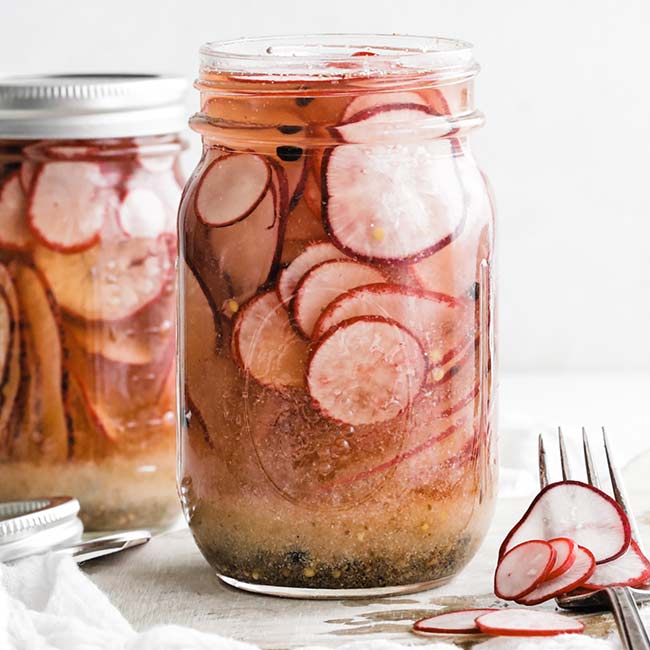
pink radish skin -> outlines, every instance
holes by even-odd
[[[367,262],[403,264],[412,263],[431,255],[447,246],[462,232],[466,216],[464,192],[459,180],[451,144],[443,142],[435,145],[351,145],[339,146],[326,151],[323,162],[323,224],[333,243],[351,257]]]
[[[262,385],[269,386],[279,390],[304,386],[304,376],[307,357],[307,345],[295,332],[290,324],[287,312],[280,303],[274,290],[255,297],[240,309],[234,321],[233,338],[233,353],[243,369]]]
[[[432,364],[443,365],[457,355],[459,349],[467,345],[466,332],[461,329],[458,324],[463,322],[466,306],[461,301],[446,295],[384,283],[358,287],[339,297],[326,308],[315,325],[312,338],[316,340],[322,336],[328,329],[346,319],[361,316],[372,315],[388,317],[400,323],[418,338]]]
[[[279,276],[277,287],[278,296],[283,304],[288,307],[297,286],[304,275],[314,267],[328,260],[343,259],[348,259],[346,255],[339,251],[335,246],[328,242],[316,242],[306,247],[304,251],[291,262],[288,267],[282,270]]]
[[[477,627],[484,633],[496,636],[550,636],[573,633],[583,633],[585,626],[581,621],[554,612],[538,611],[526,609],[507,608],[496,611],[486,613],[477,617],[476,622]]]
[[[556,553],[552,546],[547,542],[539,540],[531,540],[518,545],[506,553],[499,561],[494,578],[494,591],[497,596],[505,600],[516,600],[532,591],[545,580],[555,563]]]
[[[599,564],[615,559],[624,553],[629,546],[631,537],[629,521],[623,510],[610,496],[593,486],[577,481],[563,481],[550,484],[539,492],[521,519],[507,535],[499,550],[499,557],[512,548],[522,542],[534,539],[547,540],[560,537],[568,537],[580,546],[588,547]]]
[[[28,249],[33,240],[25,219],[25,214],[27,202],[21,185],[19,172],[15,172],[6,178],[0,187],[0,247],[20,251]]]
[[[201,221],[209,226],[222,227],[231,225],[248,217],[258,206],[267,192],[271,179],[271,169],[264,159],[254,154],[231,154],[214,160],[203,173],[197,187],[195,198],[195,211]]]
[[[576,557],[574,562],[570,568],[564,573],[553,579],[543,582],[532,591],[517,600],[518,604],[531,605],[535,605],[546,601],[555,597],[569,592],[581,586],[588,580],[595,570],[596,564],[592,553],[588,549],[578,546],[576,550]]]
[[[385,281],[386,277],[376,268],[366,264],[349,260],[329,260],[316,266],[305,274],[296,288],[295,295],[291,307],[296,326],[301,334],[307,339],[311,338],[315,324],[326,307],[336,298],[354,288],[361,286]]]
[[[475,622],[477,617],[492,611],[499,611],[493,608],[478,608],[462,610],[450,611],[439,614],[416,621],[413,626],[414,631],[429,634],[480,634],[481,632]]]
[[[632,540],[629,548],[625,554],[610,562],[598,565],[590,578],[582,586],[589,589],[600,589],[608,587],[625,586],[631,587],[643,584],[650,580],[650,561],[644,556],[636,542]]]
[[[376,316],[362,316],[347,320],[331,328],[312,350],[307,369],[307,385],[314,404],[324,415],[338,422],[353,426],[378,423],[391,420],[408,408],[420,392],[427,370],[426,357],[420,343],[409,331],[396,321]]]
[[[342,122],[346,123],[350,121],[354,121],[355,116],[362,114],[362,112],[382,106],[387,106],[403,104],[410,105],[419,104],[426,106],[426,100],[420,95],[414,92],[404,92],[400,93],[390,93],[362,94],[354,98],[347,106],[342,116]]]
[[[549,580],[559,576],[567,571],[575,561],[576,555],[576,550],[577,546],[574,541],[568,538],[557,538],[549,540],[549,544],[553,547],[556,553],[556,558],[555,563],[548,575],[546,579]]]

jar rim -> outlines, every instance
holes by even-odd
[[[381,76],[402,76],[406,73],[434,72],[441,75],[455,75],[462,71],[476,71],[472,43],[453,38],[392,34],[346,34],[324,33],[320,34],[250,37],[207,43],[200,48],[201,71],[246,76],[260,80],[263,76],[289,78],[335,78]]]

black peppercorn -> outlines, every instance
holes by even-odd
[[[277,155],[282,161],[289,162],[294,162],[300,159],[303,154],[303,149],[299,147],[293,146],[279,146],[276,150]]]

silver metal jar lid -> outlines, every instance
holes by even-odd
[[[31,500],[0,503],[0,563],[35,554],[42,553],[58,546],[79,540],[83,532],[83,525],[78,516],[80,505],[76,499],[68,497],[56,497],[52,498],[42,498]]]
[[[79,139],[131,137],[177,133],[185,127],[187,120],[185,103],[187,84],[181,77],[150,75],[110,74],[90,75],[61,75],[0,78],[0,138],[12,139],[61,138]]]

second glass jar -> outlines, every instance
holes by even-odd
[[[200,80],[201,110],[191,124],[203,137],[203,156],[185,192],[180,215],[179,481],[184,510],[198,546],[223,580],[246,589],[276,594],[317,596],[404,592],[440,584],[458,572],[478,548],[492,512],[495,475],[492,306],[493,214],[486,182],[471,154],[467,133],[482,120],[473,107],[472,81],[476,68],[467,45],[451,41],[402,37],[316,37],[243,41],[204,47]]]

